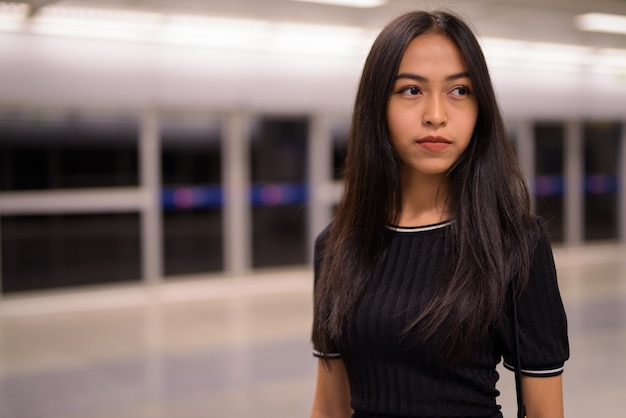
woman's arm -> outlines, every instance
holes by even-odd
[[[318,360],[317,380],[314,400],[312,409],[311,418],[350,418],[353,412],[350,406],[350,393],[348,380],[346,371],[342,360],[332,360],[332,366],[330,369],[324,366],[322,360]]]
[[[523,395],[528,418],[564,418],[564,413],[562,387],[562,375],[551,377],[535,377],[523,376],[522,381]]]

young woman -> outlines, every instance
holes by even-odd
[[[365,64],[354,109],[345,167],[345,189],[332,224],[316,239],[316,278],[313,333],[314,354],[320,359],[312,417],[502,417],[496,399],[497,365],[503,356],[507,368],[513,361],[509,295],[516,287],[523,388],[528,418],[563,417],[561,373],[569,353],[565,313],[559,293],[551,248],[540,221],[531,215],[527,186],[506,135],[482,52],[471,30],[461,19],[445,12],[412,12],[395,19],[377,36]]]

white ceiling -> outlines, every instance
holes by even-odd
[[[418,8],[448,8],[469,18],[481,36],[594,46],[599,47],[626,48],[626,36],[583,32],[576,29],[573,19],[576,15],[589,12],[613,13],[626,15],[626,0],[389,0],[387,5],[369,9],[363,9],[297,2],[289,0],[87,0],[31,0],[31,4],[38,6],[57,4],[134,9],[174,13],[190,13],[217,16],[240,17],[272,20],[347,25],[376,29],[401,12]]]
[[[301,114],[320,111],[341,114],[349,114],[369,40],[351,54],[313,54],[310,50],[287,53],[279,49],[251,48],[227,49],[222,47],[132,42],[111,42],[98,38],[80,39],[65,35],[32,36],[28,33],[0,33],[0,58],[2,73],[0,80],[0,104],[70,108],[137,108],[239,110]],[[247,18],[280,21],[356,26],[374,30],[402,12],[419,8],[433,9],[447,7],[468,17],[482,37],[589,46],[598,48],[547,48],[554,54],[546,63],[533,60],[536,44],[522,47],[515,43],[500,42],[511,61],[498,63],[497,56],[491,56],[490,70],[503,110],[508,118],[609,118],[624,119],[626,80],[624,55],[626,36],[581,32],[574,27],[575,15],[591,12],[626,14],[626,0],[390,0],[386,6],[370,9],[360,9],[296,2],[289,0],[30,0],[35,14],[38,6],[60,5],[142,10],[164,13]],[[251,65],[255,68],[254,79],[249,78]]]

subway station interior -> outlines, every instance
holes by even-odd
[[[331,219],[342,190],[341,172],[353,102],[365,57],[377,33],[390,20],[408,10],[448,8],[470,20],[483,47],[506,126],[530,186],[534,211],[547,221],[568,320],[571,354],[563,376],[566,417],[622,417],[626,408],[626,36],[626,0],[64,0],[35,0],[27,2],[0,1],[0,418],[196,418],[289,418],[310,416],[317,361],[311,354],[313,240]],[[515,398],[513,374],[499,367],[504,416],[514,416]]]

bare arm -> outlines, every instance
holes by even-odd
[[[332,360],[332,367],[330,370],[324,366],[321,360],[318,360],[317,381],[311,416],[311,418],[350,418],[353,412],[350,406],[350,395],[348,379],[343,361],[339,360]]]
[[[523,394],[528,418],[564,418],[564,413],[562,387],[562,376],[548,377],[534,377],[522,376],[522,382]]]

